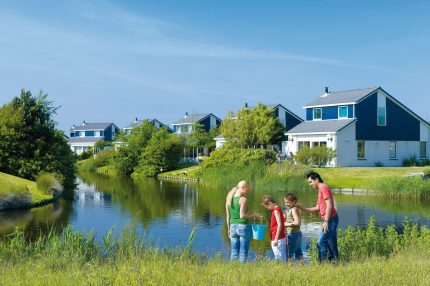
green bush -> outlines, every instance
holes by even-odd
[[[94,163],[96,167],[96,168],[106,166],[112,164],[116,154],[116,151],[113,149],[107,149],[109,150],[105,150],[98,152],[94,159]]]
[[[312,147],[314,148],[305,147],[301,149],[297,152],[296,159],[297,162],[307,165],[324,166],[333,160],[335,156],[335,151],[332,149],[325,146],[320,146],[318,147]]]
[[[260,149],[246,149],[238,148],[230,146],[225,146],[214,151],[201,165],[203,170],[215,167],[230,165],[244,166],[256,163],[266,165],[272,164],[275,160],[276,153],[270,150]]]
[[[26,185],[22,185],[6,184],[0,188],[0,198],[3,197],[12,195],[17,196],[21,196],[30,195],[30,191]]]
[[[402,162],[402,166],[405,167],[410,167],[419,166],[420,164],[420,163],[417,159],[416,155],[414,153],[412,156],[411,154],[408,158],[404,158]]]
[[[184,146],[181,138],[175,134],[170,134],[166,129],[162,128],[153,134],[153,135],[144,151],[141,155],[136,173],[144,176],[151,177],[155,176],[161,172],[173,170],[177,168],[182,155]]]
[[[374,165],[376,166],[374,167],[384,167],[384,164],[382,162],[378,161],[377,162],[376,161]]]
[[[78,162],[78,167],[79,171],[83,171],[85,172],[92,171],[96,171],[97,167],[95,163],[95,159],[91,158],[89,159],[83,160]]]
[[[48,194],[53,187],[59,184],[59,183],[55,175],[56,174],[43,172],[39,174],[36,179],[37,187],[39,190],[46,194]]]
[[[80,161],[94,157],[93,156],[93,149],[94,148],[90,147],[88,148],[77,156],[77,159]]]

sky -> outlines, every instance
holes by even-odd
[[[24,88],[35,94],[43,91],[58,109],[55,119],[60,129],[67,131],[72,125],[87,122],[112,122],[123,128],[135,119],[155,118],[166,124],[170,124],[182,118],[185,113],[212,113],[223,119],[230,111],[236,111],[247,103],[252,106],[260,102],[267,104],[281,104],[304,119],[303,106],[322,94],[326,85],[332,91],[336,91],[379,86],[425,119],[430,119],[430,94],[428,86],[430,79],[430,1],[354,1],[350,0],[288,1],[221,0],[213,1],[190,0],[174,1],[83,1],[79,0],[25,1],[0,1],[0,105],[7,103]]]

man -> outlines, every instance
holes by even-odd
[[[328,254],[330,254],[328,258],[331,261],[336,261],[338,258],[337,233],[337,228],[339,219],[334,204],[333,195],[328,185],[324,184],[322,179],[319,174],[315,172],[311,172],[306,177],[308,182],[311,187],[318,191],[318,198],[317,205],[314,207],[306,208],[301,206],[297,206],[303,211],[312,212],[319,212],[322,220],[321,231],[317,244],[319,260],[323,261],[327,259]]]

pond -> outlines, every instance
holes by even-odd
[[[205,253],[209,256],[221,255],[227,259],[229,252],[229,241],[227,234],[225,219],[225,197],[228,190],[212,188],[196,183],[175,182],[144,178],[136,179],[93,173],[81,173],[77,180],[77,186],[71,199],[62,199],[52,204],[43,207],[27,210],[0,212],[0,236],[11,234],[18,225],[30,239],[53,228],[59,231],[69,225],[76,230],[88,232],[94,231],[97,239],[101,239],[113,227],[117,232],[133,222],[137,225],[138,231],[156,246],[173,248],[185,245],[193,228],[197,226],[197,234],[193,244],[193,250]],[[400,229],[405,217],[421,225],[430,226],[430,210],[424,203],[415,201],[390,200],[369,196],[358,196],[335,194],[335,202],[340,218],[339,226],[343,229],[349,226],[366,226],[371,216],[375,216],[377,225],[396,224]],[[319,214],[303,213],[302,217],[303,249],[307,247],[312,237],[316,237],[319,233],[320,221]],[[251,259],[260,254],[271,256],[269,235],[267,233],[264,241],[251,241]],[[249,208],[251,212],[264,212],[259,203],[264,192],[253,190],[249,197]],[[316,205],[317,193],[313,191],[297,192],[301,205],[312,206]],[[281,198],[282,193],[273,193],[274,197]]]

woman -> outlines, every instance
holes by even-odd
[[[247,258],[252,232],[251,226],[249,223],[249,219],[262,217],[258,214],[247,214],[247,201],[246,196],[251,190],[250,184],[246,181],[240,181],[237,186],[232,189],[228,194],[226,200],[226,218],[229,237],[231,241],[231,260],[235,260],[239,259],[240,262],[245,262]]]

